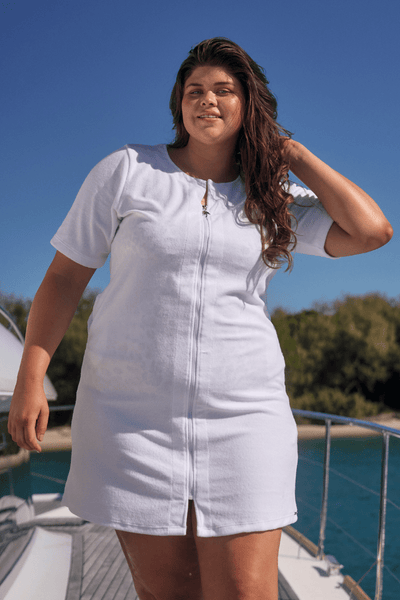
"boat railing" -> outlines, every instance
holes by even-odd
[[[347,417],[297,409],[292,409],[295,416],[315,420],[323,421],[325,425],[325,441],[323,471],[323,477],[322,498],[319,525],[318,551],[317,556],[321,561],[324,557],[325,536],[328,516],[329,476],[333,470],[330,466],[331,440],[331,423],[338,423],[357,426],[372,430],[382,435],[381,471],[379,521],[377,545],[375,560],[357,584],[376,566],[375,596],[373,600],[382,600],[383,586],[384,557],[386,524],[386,517],[388,500],[387,495],[389,447],[391,437],[400,438],[400,430],[395,429],[368,421]],[[390,574],[400,583],[399,579],[389,570]],[[400,508],[392,503],[399,511]]]
[[[379,521],[376,555],[368,551],[373,556],[374,561],[357,583],[357,587],[364,578],[376,565],[375,600],[382,600],[385,540],[386,526],[386,515],[388,502],[400,511],[400,507],[387,498],[388,468],[390,437],[400,438],[400,431],[389,427],[368,421],[347,417],[297,409],[292,409],[295,416],[325,422],[325,444],[324,453],[322,498],[319,522],[319,533],[317,558],[323,561],[326,557],[324,553],[326,533],[326,528],[328,516],[329,480],[330,471],[348,479],[348,478],[330,467],[331,439],[331,429],[332,423],[338,423],[357,426],[372,430],[382,435],[381,471]],[[70,411],[74,410],[74,405],[50,406],[49,411]],[[41,474],[31,473],[32,476],[42,477],[64,485],[65,481]],[[351,480],[355,484],[374,494],[379,493]],[[399,579],[386,567],[390,574],[400,583]],[[5,441],[3,438],[0,442],[3,450]],[[2,416],[1,421],[8,418]]]
[[[14,320],[14,318],[4,307],[0,306],[0,316],[4,317],[6,319],[7,323],[7,327],[9,330],[14,332],[14,333],[24,346],[25,341],[24,337],[16,324]]]

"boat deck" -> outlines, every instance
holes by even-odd
[[[66,507],[60,507],[60,496],[56,494],[33,496],[34,516],[10,533],[11,538],[1,556],[2,564],[0,571],[0,597],[6,600],[19,600],[24,597],[39,598],[43,600],[136,600],[137,596],[129,569],[114,530],[110,528],[85,521],[75,516]],[[349,591],[346,579],[340,573],[328,576],[324,562],[315,559],[315,549],[307,546],[299,533],[288,526],[283,532],[279,558],[279,600],[349,600]],[[353,598],[369,600],[367,596],[354,594]]]
[[[72,555],[70,575],[67,591],[66,600],[137,600],[137,596],[129,569],[114,530],[103,526],[89,523],[74,526],[72,548]],[[279,579],[279,600],[300,600],[294,592],[281,573]],[[71,534],[71,525],[65,526],[61,520],[51,524],[39,521],[40,526],[50,531],[67,532]]]

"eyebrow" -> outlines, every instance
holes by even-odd
[[[234,86],[234,82],[230,81],[219,81],[221,82],[217,82],[213,85],[230,85]],[[185,86],[188,87],[193,86],[202,87],[203,84],[199,83],[190,83]]]

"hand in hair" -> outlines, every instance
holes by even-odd
[[[286,138],[282,139],[283,145],[283,151],[289,162],[289,167],[293,174],[315,193],[327,211],[334,221],[326,239],[325,250],[330,254],[337,257],[360,254],[379,248],[385,244],[391,239],[393,232],[392,228],[379,207],[369,195],[355,184],[329,166],[309,151],[305,146],[294,140]]]

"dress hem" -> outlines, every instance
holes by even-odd
[[[197,526],[197,537],[219,537],[244,533],[248,533],[278,529],[294,523],[298,520],[297,513],[292,513],[273,520],[246,523],[240,523],[216,527],[212,529]],[[92,513],[91,515],[80,510],[76,512],[71,505],[62,501],[61,504],[68,507],[73,514],[89,522],[91,522],[118,530],[141,534],[161,536],[185,536],[187,533],[186,526],[174,526],[154,527],[148,526],[144,527],[135,525],[129,525],[125,522],[121,522],[112,520],[108,521],[104,519],[96,518]]]

